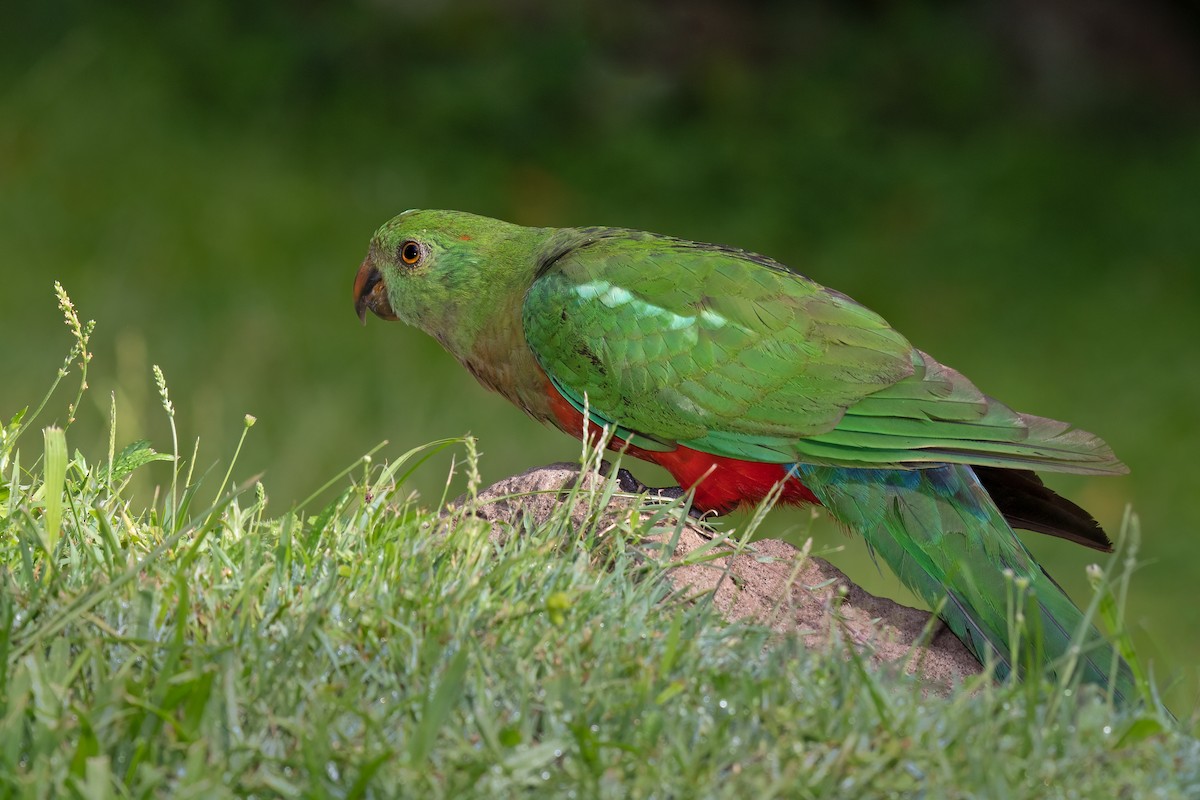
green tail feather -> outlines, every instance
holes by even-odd
[[[1072,642],[1083,642],[1077,664],[1084,681],[1112,687],[1117,703],[1136,697],[1134,678],[1127,664],[1118,658],[1116,674],[1112,674],[1113,648],[1093,626],[1084,626],[1083,614],[1024,548],[969,466],[954,464],[915,470],[857,469],[797,464],[795,475],[816,495],[838,521],[862,534],[873,552],[881,555],[902,581],[933,607],[941,606],[941,617],[982,662],[994,661],[1001,679],[1014,671],[1021,675],[1030,664],[1039,662],[1055,675],[1065,665]],[[1026,620],[1015,642],[1010,620],[1018,608]]]

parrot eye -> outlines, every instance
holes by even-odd
[[[400,248],[400,258],[403,263],[407,265],[414,265],[420,260],[422,253],[422,247],[415,241],[410,240],[403,243]]]

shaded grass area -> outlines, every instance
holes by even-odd
[[[1200,743],[1156,712],[1113,709],[1094,688],[1042,683],[995,685],[985,676],[948,697],[924,697],[918,684],[900,674],[873,671],[850,650],[813,651],[760,625],[724,622],[708,602],[685,602],[663,577],[671,561],[643,537],[675,526],[671,515],[603,521],[598,513],[615,487],[576,496],[593,510],[581,528],[570,520],[570,503],[543,525],[519,524],[501,544],[466,505],[449,515],[419,505],[409,482],[434,448],[458,447],[470,493],[480,484],[473,440],[437,443],[379,465],[364,458],[331,481],[340,487],[333,501],[275,509],[255,479],[227,490],[233,469],[202,479],[174,455],[173,479],[147,508],[129,499],[130,477],[160,456],[138,441],[92,458],[68,447],[73,428],[47,428],[39,444],[27,419],[4,426],[0,450],[0,783],[6,796],[339,796],[495,796],[880,797],[925,793],[941,797],[1190,797],[1200,790]],[[175,409],[164,385],[159,399],[171,420]]]

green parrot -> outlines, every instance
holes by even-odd
[[[779,485],[783,502],[821,504],[842,525],[860,534],[902,581],[933,607],[981,662],[993,661],[1001,678],[1040,660],[1053,672],[1062,669],[1072,641],[1082,642],[1078,665],[1083,679],[1110,687],[1118,701],[1134,694],[1131,671],[1017,538],[1014,527],[1055,535],[1106,552],[1112,543],[1089,513],[1045,487],[1033,469],[1107,476],[1128,471],[1100,438],[1062,422],[1017,412],[978,390],[967,378],[917,349],[875,312],[770,258],[737,249],[615,227],[532,228],[456,211],[413,210],[393,218],[377,231],[353,285],[356,313],[407,322],[434,337],[480,381],[537,419],[578,437],[612,433],[609,446],[666,468],[701,510],[720,513],[760,501]],[[1008,622],[1020,610],[1027,622],[1017,638]]]

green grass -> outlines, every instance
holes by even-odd
[[[949,697],[924,697],[919,685],[903,675],[874,671],[841,647],[816,652],[758,625],[724,622],[707,602],[685,603],[664,578],[671,561],[643,538],[675,523],[663,512],[648,521],[596,525],[606,496],[582,495],[593,512],[580,528],[564,510],[542,526],[521,525],[500,545],[466,507],[448,514],[421,504],[409,487],[432,449],[457,446],[470,490],[479,485],[473,441],[441,442],[380,465],[364,458],[333,479],[336,497],[274,509],[257,478],[234,486],[235,464],[200,476],[195,455],[157,454],[145,442],[122,446],[114,423],[108,451],[95,458],[69,449],[73,428],[48,426],[39,442],[33,413],[4,427],[0,457],[0,795],[36,797],[497,797],[530,795],[564,797],[1193,797],[1200,793],[1200,743],[1157,711],[1113,709],[1095,689],[1042,683],[995,685],[984,676]],[[173,478],[144,509],[129,498],[130,481],[148,462],[167,457]],[[62,297],[77,343],[68,362],[88,367],[87,332]],[[173,426],[174,406],[163,384],[160,401]]]

